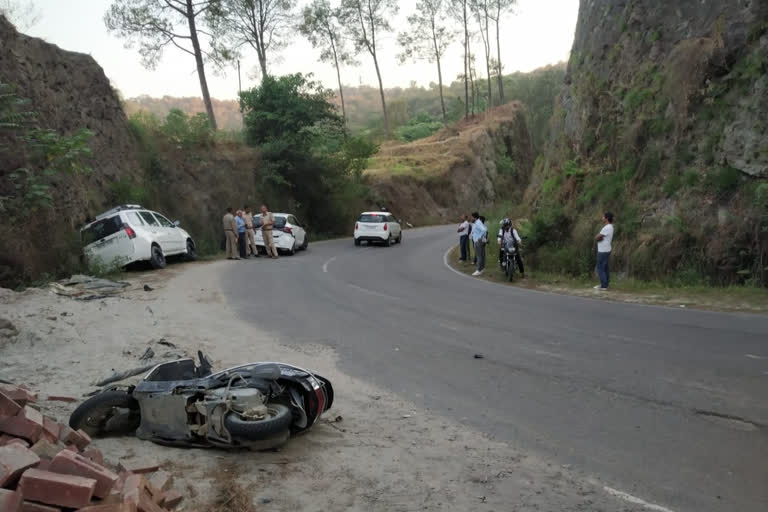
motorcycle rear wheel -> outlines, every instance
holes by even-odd
[[[226,428],[234,439],[245,441],[257,441],[271,438],[289,429],[293,420],[291,411],[288,407],[281,404],[273,403],[267,404],[268,417],[264,419],[254,421],[242,419],[238,413],[230,412],[224,419],[224,423]]]
[[[91,437],[95,437],[113,434],[117,435],[131,433],[139,427],[141,420],[138,401],[132,395],[125,391],[106,391],[93,396],[78,406],[69,418],[69,426],[75,430],[82,429]]]

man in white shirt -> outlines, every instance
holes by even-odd
[[[468,251],[469,230],[469,224],[467,220],[467,215],[462,215],[461,218],[462,221],[459,226],[457,231],[460,235],[460,256],[459,261],[466,262],[468,257]]]
[[[483,273],[485,266],[485,250],[487,242],[487,228],[482,220],[483,218],[475,211],[472,215],[473,224],[472,225],[472,237],[475,248],[475,252],[477,263],[477,270],[471,275],[475,276],[479,276]]]
[[[596,237],[597,245],[597,260],[596,271],[601,283],[593,288],[606,291],[609,287],[610,276],[609,275],[609,262],[611,250],[611,243],[613,238],[614,232],[613,220],[614,216],[611,212],[605,212],[602,219],[604,225],[600,232]]]

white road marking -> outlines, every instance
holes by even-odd
[[[454,250],[455,246],[452,246],[444,253],[443,260],[445,267],[447,268],[456,274],[465,277],[472,278],[472,276],[463,273],[453,268],[449,263],[448,259],[450,253]]]
[[[322,269],[324,273],[328,273],[328,265],[335,260],[336,260],[337,256],[334,256],[328,260],[323,264]]]
[[[766,359],[765,357],[751,354],[746,354],[745,357],[752,359],[763,360],[761,359]]]
[[[395,300],[402,300],[398,297],[385,294],[349,283],[347,283],[348,286],[356,290],[372,295],[384,298]]]
[[[672,510],[662,506],[650,503],[624,492],[605,486],[602,488],[609,494],[620,499],[633,504],[639,505],[649,510],[652,510],[658,512],[673,512]]]

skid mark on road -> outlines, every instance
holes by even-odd
[[[322,269],[324,273],[328,273],[328,265],[335,260],[336,260],[337,256],[335,256],[329,259],[323,264]]]
[[[649,510],[652,510],[658,512],[675,512],[670,509],[662,506],[651,503],[629,494],[606,486],[602,488],[609,494],[622,500],[632,504],[639,505]]]
[[[766,359],[766,357],[750,354],[746,354],[745,357],[752,359],[761,360]]]

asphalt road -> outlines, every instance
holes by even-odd
[[[566,465],[600,485],[659,506],[651,510],[682,512],[736,511],[761,512],[768,511],[768,316],[729,314],[607,302],[538,292],[480,281],[456,273],[444,265],[444,253],[458,241],[453,227],[406,230],[402,246],[354,247],[350,239],[311,244],[308,251],[274,261],[236,261],[223,277],[225,293],[241,315],[289,344],[324,343],[337,349],[342,371],[389,389],[418,404],[557,464]]]

